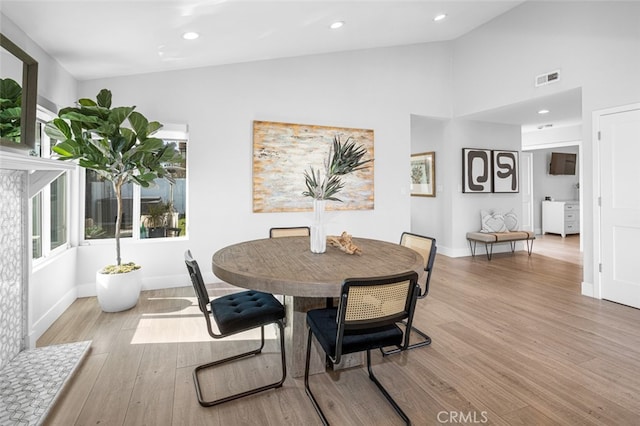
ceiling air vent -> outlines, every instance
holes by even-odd
[[[556,70],[551,72],[543,74],[536,76],[535,81],[535,86],[537,87],[549,84],[554,83],[560,80],[560,70]]]

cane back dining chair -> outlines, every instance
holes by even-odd
[[[422,299],[426,297],[429,291],[430,280],[437,251],[436,240],[433,238],[409,232],[403,232],[401,236],[400,245],[410,248],[420,253],[424,260],[425,279],[423,288],[421,288],[417,298]],[[410,338],[407,338],[407,345],[403,347],[398,347],[388,350],[381,348],[383,356],[394,354],[402,351],[426,346],[431,344],[431,338],[425,333],[413,325],[409,330],[411,330],[423,338],[419,341],[414,343],[409,343]],[[404,323],[406,327],[406,322],[402,322]]]
[[[270,229],[270,238],[290,237],[295,236],[310,236],[310,228],[306,226],[300,226],[298,227],[274,227]]]
[[[401,418],[409,425],[411,421],[375,376],[371,366],[371,350],[388,346],[402,346],[404,340],[409,339],[407,334],[396,324],[404,319],[411,328],[416,299],[419,289],[417,282],[418,274],[414,271],[396,275],[381,277],[347,279],[343,282],[338,306],[307,311],[308,334],[304,380],[305,390],[324,425],[330,424],[309,387],[309,371],[312,339],[314,335],[332,363],[336,364],[340,362],[342,356],[350,353],[366,351],[366,361],[369,378],[373,381]]]
[[[271,294],[250,290],[240,292],[216,298],[210,299],[197,262],[192,256],[189,249],[184,254],[185,261],[198,301],[198,305],[205,319],[209,335],[215,340],[260,327],[261,331],[261,344],[257,349],[197,366],[193,371],[193,379],[199,404],[206,407],[213,406],[270,389],[281,387],[286,377],[286,367],[283,320],[285,316],[284,306]],[[265,338],[264,327],[270,324],[277,324],[279,332],[282,372],[282,376],[279,381],[252,389],[214,400],[204,400],[202,388],[198,375],[202,370],[216,367],[222,364],[260,354],[265,344]],[[220,333],[217,333],[212,329],[211,317],[212,315]]]
[[[295,236],[306,237],[310,237],[310,227],[306,226],[297,226],[295,227],[274,227],[270,228],[269,233],[269,238],[295,237]],[[284,305],[286,299],[284,295],[277,295],[278,300],[281,300]],[[285,319],[285,326],[286,324],[286,317]]]

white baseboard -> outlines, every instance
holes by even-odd
[[[78,295],[77,287],[70,290],[57,302],[40,318],[35,321],[34,322],[30,329],[28,339],[29,348],[33,348],[36,347],[36,342],[44,333],[64,312],[76,299]]]
[[[589,297],[596,298],[594,290],[594,287],[592,283],[582,282],[581,285],[581,294]]]
[[[180,275],[175,275],[156,277],[151,277],[143,278],[142,286],[141,290],[150,290],[163,289],[177,287],[190,286],[191,284],[187,275],[188,274],[178,274]],[[77,297],[81,298],[84,297],[96,297],[96,292],[95,283],[85,283],[77,286]]]
[[[185,273],[183,274],[166,276],[156,277],[143,278],[142,286],[142,290],[150,290],[163,289],[177,287],[192,286],[191,282],[187,274]]]

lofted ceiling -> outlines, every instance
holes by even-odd
[[[453,40],[488,22],[522,3],[525,0],[319,0],[292,0],[286,1],[256,0],[0,0],[0,11],[78,80],[87,80],[137,74],[361,49]],[[546,121],[559,125],[581,121],[581,107],[579,93],[567,92],[477,114],[470,118],[487,121],[524,125],[523,130],[532,130]],[[197,31],[201,37],[191,41],[181,38],[186,31]],[[552,115],[541,117],[535,113],[545,102]],[[343,28],[331,30],[328,25],[336,21],[344,21]],[[432,18],[444,12],[447,18],[437,22]]]
[[[466,1],[400,0],[321,0],[297,0],[281,1],[257,0],[1,0],[1,12],[55,59],[78,80],[84,80],[161,71],[342,51],[449,40],[459,37],[520,4],[524,0],[470,0]],[[201,34],[197,40],[183,40],[182,34],[192,30]],[[344,21],[344,26],[336,31],[328,28],[334,21]],[[441,13],[447,13],[447,19],[437,22],[432,18]]]

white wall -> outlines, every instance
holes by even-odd
[[[430,118],[418,115],[411,115],[411,153],[414,154],[435,151],[435,169],[436,197],[427,197],[411,196],[411,217],[410,232],[433,237],[439,245],[444,236],[444,230],[441,225],[445,206],[444,187],[448,186],[442,179],[442,170],[446,169],[446,164],[442,162],[440,156],[444,154],[446,147],[444,130],[447,120]]]
[[[495,108],[550,94],[581,87],[583,119],[582,136],[583,146],[583,204],[584,282],[588,285],[593,283],[594,252],[593,247],[593,222],[595,203],[593,176],[592,111],[640,101],[640,24],[640,2],[526,2],[454,42],[454,99],[455,115],[463,115]],[[535,89],[533,82],[536,75],[556,69],[561,69],[561,82]]]
[[[169,242],[150,245],[145,241],[124,250],[143,264],[148,277],[166,278],[174,286],[181,277],[186,281],[181,251],[190,246],[209,278],[213,279],[209,265],[210,256],[223,246],[244,240],[267,237],[269,228],[275,226],[309,224],[311,213],[252,213],[252,120],[264,120],[374,129],[375,135],[375,209],[371,211],[351,211],[329,214],[328,233],[339,233],[345,230],[355,235],[397,242],[401,233],[410,228],[409,166],[412,113],[445,117],[450,116],[451,68],[450,48],[447,43],[427,44],[302,57],[83,82],[80,86],[80,96],[93,98],[102,87],[112,89],[115,105],[135,104],[148,118],[189,125],[188,165],[189,181],[188,242]],[[112,257],[107,249],[94,245],[79,247],[79,285],[88,285],[94,281],[94,273],[102,256]],[[300,175],[300,193],[305,185]]]
[[[539,130],[536,131],[524,132],[522,136],[522,148],[526,150],[543,148],[551,146],[564,146],[575,145],[581,141],[582,135],[582,124],[573,124],[575,125],[570,125]]]
[[[481,226],[480,210],[493,210],[507,212],[513,209],[520,219],[522,215],[522,205],[520,193],[462,193],[462,148],[477,148],[519,151],[521,144],[521,130],[519,126],[483,122],[460,119],[453,119],[448,124],[447,149],[444,161],[446,168],[444,172],[444,181],[450,182],[448,190],[451,208],[445,211],[443,223],[447,232],[443,242],[444,249],[438,251],[451,256],[466,256],[470,254],[466,236],[467,232],[480,230]],[[504,251],[508,249],[508,245],[496,245],[494,252]]]
[[[77,294],[76,283],[76,272],[75,249],[71,249],[62,255],[40,265],[33,270],[29,277],[29,299],[28,328],[29,347],[35,346],[35,342],[40,336],[76,298]],[[0,13],[0,27],[3,34],[38,62],[38,95],[60,105],[75,102],[77,92],[76,80],[49,55],[36,44],[19,28]]]
[[[68,105],[76,100],[77,88],[77,82],[59,63],[43,50],[34,42],[18,27],[10,20],[0,13],[0,27],[3,34],[24,51],[38,62],[38,95],[43,97],[59,105]]]

